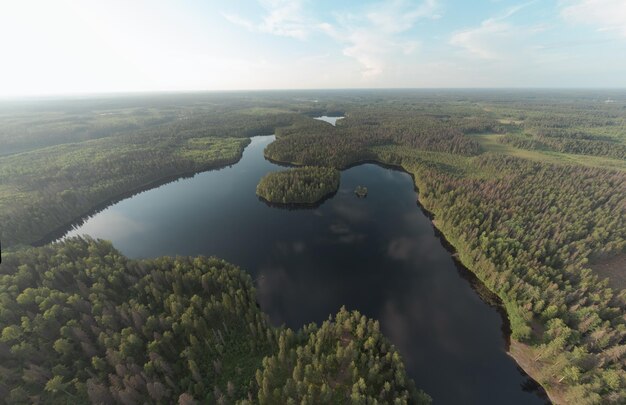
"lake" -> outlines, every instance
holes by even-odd
[[[345,117],[339,116],[341,117],[322,116],[320,117],[316,117],[315,119],[323,121],[329,123],[334,126],[336,125],[336,123],[339,119],[343,119]]]
[[[298,328],[307,323],[322,322],[344,305],[381,321],[381,329],[400,351],[412,378],[440,404],[542,404],[547,401],[531,390],[533,386],[507,354],[502,318],[497,309],[483,301],[472,286],[466,271],[458,267],[436,233],[429,219],[416,203],[417,195],[409,174],[366,163],[343,171],[339,191],[315,209],[290,210],[270,207],[257,198],[255,191],[259,179],[268,172],[283,169],[263,159],[263,149],[274,140],[273,136],[254,137],[238,164],[169,183],[119,202],[94,215],[69,233],[111,240],[120,251],[134,259],[167,255],[215,255],[240,266],[256,280],[259,304],[275,324]],[[357,184],[368,187],[368,197],[359,200],[353,193]]]

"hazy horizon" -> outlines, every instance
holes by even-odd
[[[474,91],[497,92],[509,91],[514,92],[580,92],[585,93],[598,91],[613,93],[626,92],[626,86],[622,87],[403,87],[387,88],[383,87],[377,88],[354,87],[336,88],[278,88],[256,89],[242,89],[206,90],[202,89],[194,90],[154,90],[95,92],[62,93],[40,94],[8,95],[0,95],[0,101],[57,100],[90,99],[151,96],[184,95],[236,94],[255,93],[308,92],[362,92],[372,91],[377,92],[408,91],[417,91],[470,92]]]
[[[0,98],[137,93],[294,90],[371,89],[626,89],[626,2],[618,0],[562,0],[536,1],[484,0],[470,3],[457,0],[326,1],[294,0],[241,0],[227,3],[161,0],[126,2],[24,0],[3,2],[0,6],[0,39],[5,58],[0,68]]]

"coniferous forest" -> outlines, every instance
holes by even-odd
[[[287,204],[312,204],[316,203],[335,192],[339,186],[340,176],[339,171],[335,169],[323,167],[311,167],[305,166],[267,174],[261,179],[257,187],[257,195],[270,203]]]
[[[276,140],[265,149],[267,159],[298,166],[262,180],[257,191],[268,201],[312,203],[338,188],[339,170],[370,161],[402,168],[413,176],[421,205],[433,215],[435,225],[456,250],[459,260],[501,299],[512,328],[510,354],[545,389],[556,404],[621,404],[626,402],[626,204],[626,97],[620,91],[358,91],[273,92],[176,95],[81,101],[27,101],[0,105],[0,236],[3,250],[0,272],[0,394],[8,403],[337,403],[428,403],[428,397],[416,388],[404,370],[400,355],[381,334],[376,321],[342,309],[324,324],[303,326],[298,331],[273,327],[257,305],[252,281],[245,272],[216,258],[127,259],[106,242],[77,238],[50,245],[56,234],[113,201],[176,178],[237,163],[251,136],[276,133]],[[321,115],[343,115],[335,127],[312,118]]]
[[[319,326],[311,324],[298,331],[273,327],[257,305],[251,278],[243,271],[217,258],[165,258],[135,261],[127,259],[106,242],[77,238],[40,248],[33,248],[6,255],[0,268],[0,395],[8,403],[140,403],[186,404],[203,403],[369,403],[428,404],[431,400],[407,377],[400,355],[381,334],[377,322],[342,308],[337,315]]]

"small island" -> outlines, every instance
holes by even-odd
[[[367,187],[361,186],[360,185],[356,187],[354,192],[358,198],[365,198],[367,195],[368,191]]]
[[[267,174],[262,178],[257,186],[256,194],[267,202],[274,204],[295,205],[312,205],[318,203],[327,197],[335,193],[339,187],[340,175],[339,171],[333,168],[323,167],[305,166]]]

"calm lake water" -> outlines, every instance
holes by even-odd
[[[326,116],[322,116],[320,117],[316,117],[315,119],[327,122],[334,126],[335,126],[337,121],[340,119],[345,118],[343,117],[334,117]]]
[[[255,196],[255,188],[262,175],[281,168],[263,159],[263,150],[275,137],[253,137],[240,162],[230,167],[179,180],[139,194],[113,205],[90,218],[67,235],[85,234],[112,241],[119,250],[133,258],[155,257],[165,255],[216,255],[240,266],[257,279],[259,304],[275,324],[298,328],[307,322],[322,322],[344,305],[380,320],[382,330],[401,352],[411,377],[440,404],[541,404],[547,402],[533,392],[528,392],[528,381],[505,351],[501,317],[496,309],[483,302],[459,269],[435,232],[430,221],[417,205],[412,180],[408,174],[368,164],[342,171],[340,188],[336,195],[315,209],[289,210],[269,207]],[[357,199],[353,191],[358,184],[368,187],[368,198]]]

